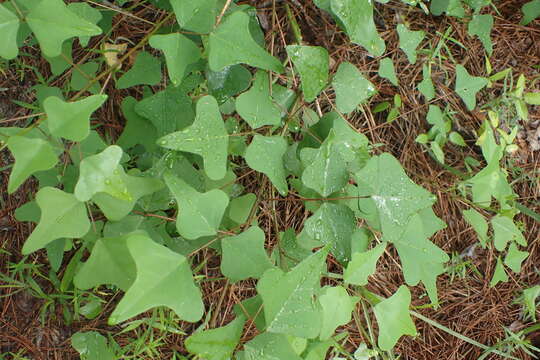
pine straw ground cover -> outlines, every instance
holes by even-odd
[[[482,160],[479,149],[474,144],[477,130],[485,117],[485,113],[469,111],[453,91],[452,80],[456,63],[465,64],[472,75],[485,75],[485,55],[480,41],[467,35],[465,24],[454,18],[426,16],[422,11],[393,1],[385,5],[377,5],[376,22],[398,73],[400,88],[377,76],[378,63],[359,46],[352,45],[330,18],[309,1],[290,1],[290,7],[307,44],[324,46],[330,52],[332,72],[342,60],[352,62],[378,86],[378,94],[348,120],[383,151],[390,152],[397,157],[412,179],[439,197],[433,210],[449,225],[433,238],[433,242],[453,256],[447,272],[438,278],[440,309],[417,309],[421,314],[469,338],[490,346],[506,339],[504,327],[516,332],[530,325],[522,321],[521,306],[513,302],[521,290],[540,283],[539,260],[540,224],[524,214],[517,216],[524,226],[530,254],[520,274],[510,273],[510,281],[493,288],[489,287],[496,259],[495,253],[473,246],[477,241],[472,229],[464,220],[460,212],[468,206],[456,194],[455,185],[460,179],[433,160],[422,146],[414,141],[416,136],[429,130],[426,121],[427,105],[415,88],[422,76],[422,60],[412,66],[399,48],[395,25],[406,19],[411,30],[425,30],[429,39],[422,44],[423,50],[435,47],[449,27],[451,36],[465,46],[447,40],[449,54],[432,68],[437,97],[430,103],[451,107],[455,112],[456,126],[469,146],[465,148],[447,145],[445,152],[448,165],[463,170],[465,155]],[[39,314],[51,296],[32,297],[22,283],[0,287],[0,353],[18,352],[32,359],[67,359],[78,358],[70,343],[70,336],[77,331],[97,330],[103,333],[116,333],[123,328],[108,326],[106,320],[118,299],[105,291],[101,294],[106,301],[105,311],[94,320],[79,320],[66,325],[59,303],[54,301],[43,319]],[[529,79],[537,78],[540,61],[540,19],[525,26],[519,25],[521,7],[526,1],[502,1],[495,4],[498,11],[488,10],[495,18],[492,36],[494,51],[490,59],[495,73],[511,66],[516,74],[524,74]],[[23,266],[20,250],[31,229],[30,224],[16,222],[13,211],[31,198],[35,187],[31,180],[12,196],[8,196],[6,189],[9,172],[9,168],[2,172],[0,223],[0,271],[6,275],[18,269],[21,281],[32,277],[45,294],[54,294],[44,251],[27,257]],[[300,229],[310,214],[295,197],[277,198],[268,183],[252,171],[237,172],[238,179],[248,191],[261,192],[263,199],[260,206],[259,225],[269,236],[269,247],[274,246],[276,232],[288,228]],[[213,281],[204,282],[202,288],[205,304],[214,308],[209,326],[221,326],[231,321],[233,305],[255,293],[255,281],[245,281],[232,285],[221,279],[219,259],[212,249],[201,249],[193,265],[204,264],[200,272]],[[395,350],[405,359],[477,359],[484,351],[417,319],[418,338],[403,337]],[[34,66],[43,74],[49,74],[48,64],[42,61],[36,48],[27,48],[20,67],[7,69],[1,78],[0,112],[3,118],[16,120],[3,126],[23,125],[27,110],[13,105],[9,99],[30,103],[34,100],[30,87],[36,83],[35,73],[29,70]],[[534,211],[538,211],[539,189],[538,174],[540,155],[529,142],[521,140],[519,151],[507,161],[515,190],[521,202]],[[274,55],[283,55],[285,46],[295,39],[282,1],[251,1],[259,10],[259,18]],[[165,18],[165,13],[142,3],[128,13],[117,12],[109,39],[121,39],[136,44],[147,35],[153,24]],[[182,353],[184,335],[166,332],[143,325],[137,329],[128,331],[116,339],[121,346],[144,336],[155,346],[134,358],[150,358],[150,351],[157,358],[168,359],[173,350]],[[139,89],[117,90],[104,77],[100,82],[110,99],[98,112],[100,131],[106,138],[116,139],[122,131],[124,122],[119,107],[124,96],[142,97]],[[391,256],[379,262],[368,289],[387,298],[404,282],[399,262],[392,249]],[[387,124],[385,113],[373,114],[373,107],[383,101],[390,101],[397,92],[402,98],[403,106],[397,119]],[[345,327],[351,336],[347,346],[352,350],[365,340],[353,321]],[[333,108],[333,93],[328,89],[312,106],[319,112]],[[503,90],[501,84],[481,92],[480,105],[500,96]],[[530,123],[522,124],[525,132],[540,121],[540,113],[531,108]],[[424,288],[412,287],[413,305],[420,305]],[[5,150],[0,155],[1,169],[13,161]],[[252,325],[241,341],[247,341],[257,333]],[[186,324],[180,326],[189,335],[199,324]],[[74,50],[74,62],[82,62],[82,51]],[[60,279],[71,255],[67,253],[59,274]],[[523,351],[513,354],[520,359],[531,359]],[[529,91],[540,90],[539,82],[533,82]],[[57,79],[55,86],[69,78],[67,74]],[[124,67],[129,67],[133,57],[127,57]],[[334,272],[341,272],[337,263],[332,266]],[[486,359],[499,359],[497,355],[489,355]]]

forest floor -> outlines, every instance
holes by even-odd
[[[422,48],[435,48],[447,31],[455,41],[446,41],[448,53],[432,69],[432,77],[439,96],[430,103],[451,106],[460,131],[468,143],[474,143],[476,132],[485,118],[485,113],[468,111],[446,81],[446,74],[453,74],[456,63],[466,64],[469,72],[477,76],[486,76],[485,53],[479,40],[467,35],[467,25],[458,19],[444,16],[435,17],[396,1],[376,6],[376,23],[395,65],[401,86],[397,87],[377,76],[378,63],[362,48],[351,43],[330,18],[308,0],[290,1],[290,8],[299,24],[306,44],[327,47],[335,64],[348,60],[379,85],[378,93],[363,110],[352,115],[349,121],[383,151],[392,153],[401,162],[411,179],[439,197],[434,210],[449,226],[434,237],[433,242],[453,256],[448,271],[438,278],[439,309],[424,308],[417,311],[442,325],[483,344],[494,345],[508,338],[505,328],[517,333],[526,326],[521,316],[521,306],[513,301],[523,288],[540,284],[540,224],[525,215],[518,215],[529,243],[529,255],[520,274],[510,273],[510,280],[493,288],[489,286],[496,258],[491,251],[473,247],[477,238],[460,213],[467,206],[448,191],[459,179],[432,159],[421,145],[415,142],[416,135],[427,131],[427,105],[415,89],[422,76],[422,62],[411,65],[399,48],[395,25],[405,18],[412,30],[424,30],[429,36]],[[20,280],[32,278],[44,293],[41,297],[31,296],[28,283],[0,285],[0,353],[19,353],[30,359],[77,359],[77,354],[71,346],[70,336],[77,331],[98,330],[103,333],[116,333],[122,328],[107,326],[107,316],[112,310],[117,299],[113,296],[105,296],[107,303],[104,312],[95,319],[74,321],[66,325],[43,251],[23,259],[19,251],[33,226],[15,221],[14,211],[32,197],[36,185],[30,180],[13,195],[6,194],[11,156],[5,151],[0,155],[0,273],[10,274],[16,271],[21,275]],[[489,9],[495,20],[491,37],[495,48],[490,60],[495,72],[511,67],[515,74],[523,74],[529,79],[538,78],[540,59],[540,19],[525,26],[518,25],[524,0],[509,0],[495,3],[497,10]],[[417,322],[419,337],[403,337],[395,350],[404,359],[430,359],[460,360],[479,359],[483,350],[426,323]],[[540,151],[534,151],[534,145],[522,140],[519,150],[508,160],[514,189],[522,204],[538,212]],[[30,87],[37,83],[33,71],[20,67],[8,69],[0,78],[0,114],[4,119],[25,116],[30,111],[13,104],[10,100],[32,103],[35,97]],[[283,54],[285,45],[293,41],[293,34],[282,2],[254,1],[250,3],[256,6],[272,52],[277,55]],[[221,324],[230,318],[234,304],[253,292],[255,283],[246,281],[232,287],[224,281],[215,281],[203,287],[205,301],[214,303],[214,323]],[[143,4],[132,11],[134,17],[119,13],[114,17],[112,39],[128,39],[135,43],[147,34],[151,26],[143,20],[156,21],[163,13]],[[404,282],[397,257],[380,261],[368,289],[388,297]],[[106,90],[112,100],[101,113],[103,135],[111,139],[118,138],[124,123],[119,110],[120,101],[128,94],[139,98],[141,94],[133,90],[117,90],[112,86]],[[115,339],[120,343],[152,332],[158,358],[168,359],[172,350],[182,351],[182,334],[165,334],[158,329],[148,329],[143,327],[125,333]],[[307,214],[301,202],[263,202],[260,211],[270,218],[275,210],[284,227],[300,228]],[[404,102],[399,117],[388,124],[383,114],[372,114],[369,105],[391,100],[398,93]],[[479,148],[450,146],[445,150],[448,165],[460,169],[466,156],[482,159]],[[200,254],[209,260],[203,270],[209,274],[219,272],[219,260],[209,249]],[[21,61],[47,74],[49,65],[37,56],[24,56]],[[499,85],[481,92],[480,105],[498,96],[503,90]],[[540,112],[532,110],[528,124],[521,124],[524,131],[534,131],[540,121]],[[332,93],[323,93],[313,110],[332,108]],[[346,326],[353,345],[362,342],[362,336],[352,323]],[[238,177],[248,189],[257,187],[256,177],[237,173]],[[414,300],[425,291],[420,286],[411,288]],[[529,355],[519,351],[513,354],[520,359],[531,359]],[[60,279],[70,257],[68,252],[59,273]],[[529,337],[539,347],[539,334]],[[29,54],[37,54],[37,49],[28,49]],[[46,305],[46,317],[39,316]],[[141,353],[138,358],[148,358],[148,354]],[[75,50],[74,61],[81,59]],[[495,354],[485,359],[500,359]],[[532,88],[540,89],[538,80]],[[259,223],[265,224],[264,214]]]

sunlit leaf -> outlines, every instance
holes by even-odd
[[[0,30],[2,33],[2,38],[0,41],[0,57],[7,59],[11,59],[15,58],[18,54],[17,35],[19,30],[20,22],[19,17],[6,8],[4,5],[0,4]]]
[[[309,102],[313,101],[322,90],[326,87],[328,79],[329,63],[329,58],[328,51],[324,48],[317,46],[290,45],[286,47],[287,53],[294,65],[300,76],[302,90],[304,95],[305,101]]]
[[[55,96],[48,97],[44,102],[44,108],[47,115],[48,126],[51,133],[56,136],[62,137],[69,140],[76,141],[82,141],[89,135],[90,129],[90,117],[92,113],[102,106],[107,99],[107,95],[92,95],[81,100],[73,102],[66,102]]]
[[[259,135],[255,135],[251,143],[246,150],[245,157],[247,163],[250,168],[263,173],[268,176],[271,182],[282,195],[286,195],[288,192],[288,185],[286,179],[286,175],[283,162],[283,157],[287,150],[287,141],[282,136],[274,136],[268,137]]]
[[[485,78],[472,76],[467,72],[466,68],[459,64],[456,67],[456,80],[455,89],[456,93],[460,96],[466,105],[468,109],[472,111],[476,106],[476,94],[488,84],[488,80]]]
[[[390,81],[393,85],[397,86],[399,85],[397,77],[395,72],[395,68],[392,60],[390,57],[386,57],[382,59],[381,60],[379,66],[378,75]]]
[[[425,37],[425,32],[420,30],[416,31],[409,30],[406,26],[402,24],[397,24],[397,30],[399,37],[399,41],[400,47],[405,53],[409,62],[415,65],[417,58],[417,53],[416,49]]]
[[[190,336],[185,341],[186,350],[206,360],[227,360],[232,358],[232,355],[241,337],[246,319],[243,317],[238,317],[227,325],[222,327],[197,332]]]
[[[53,168],[59,160],[51,144],[44,140],[37,138],[29,138],[21,136],[10,136],[7,142],[7,145],[15,160],[15,162],[11,171],[7,189],[9,194],[15,192],[24,182],[29,177],[37,172],[47,170]]]
[[[26,21],[34,33],[44,54],[49,57],[54,57],[61,54],[62,45],[65,40],[74,37],[94,36],[102,33],[101,29],[94,24],[80,17],[68,9],[63,0],[43,0],[33,7],[26,17]]]
[[[281,73],[284,69],[280,62],[257,44],[250,33],[249,26],[250,16],[241,11],[236,11],[225,19],[209,37],[209,65],[212,71],[219,71],[228,66],[243,63],[252,66]]]
[[[509,247],[508,252],[504,260],[504,264],[514,272],[519,274],[521,270],[522,263],[528,256],[530,252],[524,251],[520,251],[515,243],[511,243]]]
[[[465,220],[472,226],[474,230],[477,235],[481,245],[484,249],[487,245],[488,239],[489,239],[487,234],[488,230],[488,224],[484,217],[476,210],[471,208],[462,212]]]
[[[373,56],[381,56],[385,51],[385,43],[378,33],[373,18],[373,3],[369,0],[331,0],[330,2],[332,11],[339,19],[343,24],[351,42],[361,45]]]
[[[88,332],[78,332],[72,335],[71,342],[73,348],[79,352],[81,360],[116,360],[117,357],[113,350],[108,346],[106,338],[95,331],[90,331]]]
[[[500,257],[498,257],[493,276],[490,282],[489,286],[492,287],[496,286],[499,282],[507,282],[508,280],[508,276],[505,269],[502,261]]]
[[[322,293],[319,298],[319,302],[322,308],[322,320],[320,338],[321,340],[325,340],[331,337],[337,327],[349,323],[351,319],[351,314],[355,307],[358,298],[350,296],[345,288],[341,286],[337,286],[335,287],[328,287],[324,288]]]
[[[117,82],[117,89],[125,89],[133,86],[145,84],[148,85],[155,85],[161,81],[161,62],[149,53],[143,51],[138,54],[133,65],[129,71],[128,71],[119,78]]]
[[[279,125],[281,122],[281,110],[275,103],[271,96],[271,85],[269,79],[268,73],[262,71],[258,71],[253,82],[251,89],[237,97],[236,102],[236,109],[239,115],[254,129],[267,125]]]
[[[429,69],[427,65],[423,65],[422,75],[423,77],[421,82],[418,85],[418,89],[426,99],[426,101],[431,101],[435,96],[436,95],[431,76]]]
[[[332,85],[336,93],[336,105],[339,111],[345,113],[349,113],[355,110],[359,104],[364,102],[377,92],[373,84],[363,76],[359,70],[352,63],[344,62],[346,63],[341,63],[333,79]]]
[[[233,282],[250,278],[258,278],[267,270],[274,267],[264,249],[265,237],[264,233],[258,226],[253,226],[238,235],[231,237],[226,237],[222,239],[222,251],[221,270],[223,274]]]
[[[201,33],[208,33],[213,29],[217,16],[223,5],[219,6],[222,1],[218,0],[200,0],[196,1],[174,0],[170,0],[179,25],[183,28],[190,31]]]
[[[304,260],[289,272],[285,273],[281,270],[276,268],[267,270],[258,282],[257,289],[263,300],[268,333],[275,333],[286,334],[306,338],[316,338],[320,332],[320,312],[312,298],[320,287],[320,276],[328,253],[327,249],[322,249]]]
[[[201,193],[195,190],[181,179],[169,173],[165,173],[164,178],[166,183],[178,202],[179,212],[176,225],[178,230],[181,235],[188,239],[196,239],[203,236],[208,236],[216,234],[221,223],[222,218],[229,203],[229,199],[226,193],[218,189],[214,189],[205,193]]]
[[[41,211],[40,221],[25,243],[22,250],[22,254],[28,254],[44,247],[53,241],[60,238],[79,238],[85,235],[90,229],[90,222],[88,219],[86,207],[84,203],[79,201],[74,195],[67,193],[55,188],[45,187],[38,191],[36,195],[36,201]]]
[[[384,252],[386,245],[384,242],[365,252],[352,254],[352,258],[344,272],[344,279],[346,283],[363,286],[368,284],[368,277],[375,273],[377,262]]]
[[[149,43],[152,47],[163,51],[166,60],[169,77],[174,85],[178,86],[186,75],[186,73],[188,66],[198,61],[201,56],[201,52],[198,46],[184,35],[177,33],[171,33],[173,34],[161,35],[154,35],[150,38]]]
[[[418,333],[409,313],[409,308],[411,300],[411,295],[409,289],[403,285],[391,297],[384,300],[375,305],[373,309],[379,326],[378,344],[381,349],[387,351],[391,350],[397,342],[401,336],[406,335],[414,336]]]

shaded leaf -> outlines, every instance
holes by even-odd
[[[94,331],[90,331],[88,332],[78,332],[72,335],[71,340],[71,344],[80,355],[80,360],[116,360],[117,357],[113,350],[108,346],[106,338]]]
[[[244,356],[243,360],[303,360],[295,351],[285,335],[272,333],[268,332],[264,332],[251,340],[244,345]]]
[[[468,25],[468,32],[470,36],[478,36],[484,47],[488,55],[491,56],[493,51],[492,41],[490,36],[494,21],[492,15],[488,14],[475,14],[471,20]]]
[[[247,89],[249,86],[252,78],[250,71],[241,65],[234,65],[230,66],[227,66],[218,72],[209,70],[206,73],[207,84],[211,95],[215,97],[220,105],[226,101],[232,96],[236,95]]]
[[[418,85],[418,89],[424,96],[426,100],[427,101],[431,101],[435,96],[436,95],[431,76],[429,69],[427,65],[424,65],[423,68],[422,72],[423,76],[422,80]]]
[[[219,11],[223,5],[219,7],[220,0],[200,0],[196,1],[174,0],[170,0],[179,25],[183,28],[190,31],[201,33],[209,33],[213,28]]]
[[[137,104],[137,100],[130,96],[123,98],[121,106],[122,112],[127,121],[120,136],[117,141],[116,144],[125,149],[128,149],[138,144],[143,145],[147,151],[151,151],[156,147],[155,142],[157,139],[157,131],[154,125],[147,119],[139,115],[135,110]]]
[[[500,257],[498,257],[493,276],[490,282],[489,286],[492,287],[496,286],[499,282],[506,282],[508,281],[508,277],[502,261]]]
[[[532,21],[539,17],[540,17],[540,0],[533,0],[523,5],[521,10],[523,14],[523,17],[520,23],[522,25],[527,25]]]

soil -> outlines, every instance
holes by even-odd
[[[491,346],[505,338],[505,328],[517,332],[533,324],[524,320],[521,307],[513,302],[521,289],[540,284],[539,257],[540,224],[522,214],[516,218],[523,224],[530,254],[519,274],[509,273],[510,280],[493,288],[488,287],[497,257],[492,251],[475,247],[476,237],[460,213],[468,206],[448,190],[460,180],[437,164],[415,140],[416,136],[429,130],[425,118],[428,106],[415,88],[422,76],[422,54],[415,65],[410,65],[399,47],[394,25],[405,20],[412,30],[423,30],[430,36],[423,48],[434,47],[450,26],[452,36],[467,49],[448,41],[451,56],[477,76],[486,76],[485,55],[479,39],[468,37],[466,22],[454,18],[429,16],[398,1],[377,5],[376,21],[398,72],[401,86],[397,88],[377,75],[378,61],[369,56],[361,47],[351,44],[332,20],[309,0],[288,2],[307,44],[327,47],[333,61],[332,72],[342,60],[355,64],[380,90],[361,111],[349,118],[350,123],[381,147],[377,150],[390,152],[400,160],[410,177],[439,197],[434,210],[449,226],[431,239],[441,248],[469,263],[461,276],[441,275],[438,280],[440,309],[418,308],[421,314],[478,342]],[[48,300],[32,296],[26,288],[0,286],[0,353],[19,352],[32,359],[77,359],[77,353],[70,347],[70,336],[77,331],[95,330],[105,334],[118,332],[120,328],[107,326],[106,317],[114,307],[114,298],[108,297],[104,313],[94,320],[79,320],[66,325],[61,306],[56,302],[43,319],[40,315]],[[490,59],[494,73],[512,66],[515,75],[522,73],[529,79],[538,78],[540,59],[540,19],[525,26],[519,26],[521,7],[526,0],[496,2],[498,13],[493,9],[483,10],[496,18],[492,34],[494,51]],[[449,145],[445,150],[449,166],[464,169],[465,155],[481,160],[481,152],[474,144],[475,134],[485,117],[480,111],[469,112],[452,90],[455,64],[447,55],[447,59],[436,63],[432,69],[438,96],[431,103],[445,107],[448,103],[456,112],[456,127],[470,146],[464,149]],[[20,249],[33,226],[15,221],[14,210],[31,199],[36,189],[36,180],[30,180],[14,194],[8,195],[6,190],[10,169],[0,172],[0,274],[10,274],[23,259]],[[416,319],[419,336],[401,338],[395,351],[402,359],[427,360],[437,359],[458,360],[478,359],[483,350]],[[507,161],[514,174],[522,174],[512,185],[522,204],[538,212],[540,195],[538,176],[540,157],[538,146],[540,111],[530,106],[530,122],[521,124],[520,150]],[[0,80],[0,100],[0,119],[15,119],[30,113],[9,101],[33,102],[35,98],[30,88],[38,82],[34,73],[10,68]],[[203,285],[205,304],[214,304],[212,325],[219,326],[233,318],[232,307],[238,302],[254,294],[255,283],[247,280],[232,286],[218,280]],[[284,7],[284,1],[275,1],[275,15],[272,1],[253,1],[275,55],[284,57],[284,45],[294,41]],[[280,229],[291,227],[298,231],[309,214],[299,201],[266,201],[261,204],[259,221],[265,232],[275,235],[273,215],[276,211]],[[141,89],[117,90],[103,79],[101,83],[110,99],[100,113],[101,132],[108,138],[118,138],[124,122],[120,115],[119,104],[126,95],[141,97]],[[370,278],[369,290],[388,297],[405,281],[395,255],[379,262],[376,274]],[[150,29],[148,23],[118,13],[114,18],[115,27],[109,39],[126,38],[136,44]],[[25,276],[34,278],[45,294],[54,294],[54,285],[46,280],[50,270],[43,251],[24,258],[25,262],[36,264],[41,275],[24,271]],[[397,92],[405,104],[395,122],[387,123],[384,114],[373,114],[368,110],[381,101],[391,101]],[[207,264],[201,271],[209,277],[219,277],[219,257],[211,250],[205,249],[196,255],[195,263],[206,259]],[[172,350],[182,351],[182,336],[171,334],[164,339],[164,346],[159,348],[160,358],[169,358]],[[37,67],[46,76],[50,71],[47,63],[39,60],[37,48],[28,48],[21,60],[24,64]],[[141,5],[134,8],[133,15],[154,22],[163,16],[163,12]],[[354,349],[365,340],[352,322],[343,328],[351,335],[345,347]],[[326,111],[332,109],[333,93],[329,90],[320,96],[312,109]],[[481,105],[500,95],[503,90],[499,85],[482,92],[478,100]],[[258,189],[258,175],[237,173],[246,189]],[[425,304],[424,288],[411,287],[415,307]],[[0,169],[12,163],[11,157],[5,149],[0,155]],[[134,332],[127,332],[116,339],[121,344],[136,336]],[[4,123],[0,121],[0,126],[25,126],[26,119]],[[57,278],[61,278],[72,253],[67,253]],[[520,359],[533,359],[530,355],[518,350],[513,355]],[[75,47],[74,60],[81,61],[85,53]],[[241,340],[247,341],[257,333],[251,328]],[[533,334],[528,337],[538,346],[540,334]],[[199,325],[186,324],[184,329],[187,333]],[[65,74],[53,83],[59,85],[68,78]],[[535,81],[532,90],[540,90],[540,82]],[[496,355],[488,355],[485,359],[501,359]],[[270,236],[270,247],[276,236]]]

